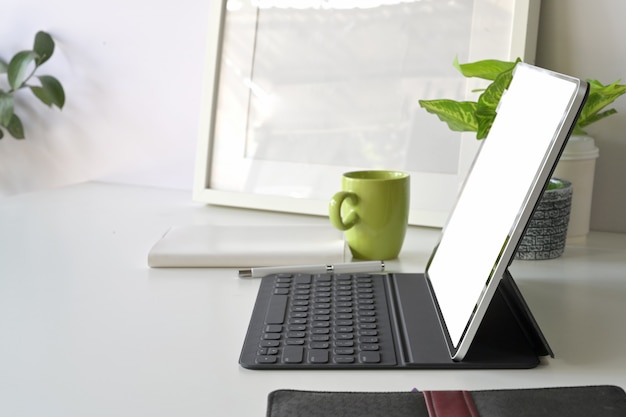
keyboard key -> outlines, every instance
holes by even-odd
[[[261,364],[272,364],[277,362],[277,357],[275,356],[257,356],[256,361],[256,363]]]
[[[274,295],[271,299],[266,313],[265,324],[282,324],[284,321],[288,298],[288,296],[284,295]]]
[[[297,284],[310,284],[311,282],[311,275],[307,274],[297,274],[294,279],[294,282]]]
[[[370,351],[366,351],[364,352],[360,352],[359,355],[359,359],[361,363],[379,363],[381,360],[380,354],[378,352]]]
[[[262,348],[258,350],[257,354],[260,356],[277,355],[279,351],[277,348]]]
[[[308,362],[313,363],[328,363],[329,359],[329,354],[327,350],[317,349],[313,349],[308,351]]]
[[[363,351],[378,351],[379,349],[379,345],[375,344],[364,344],[360,346],[360,349]]]
[[[304,350],[303,347],[297,346],[287,346],[283,349],[282,360],[285,363],[301,363],[303,359],[303,354]]]
[[[379,341],[378,337],[367,336],[365,337],[359,337],[358,342],[364,344],[371,344],[378,343]]]

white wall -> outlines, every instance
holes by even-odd
[[[606,84],[621,78],[626,84],[626,56],[624,44],[626,37],[626,27],[623,23],[623,18],[626,14],[626,3],[622,0],[542,0],[538,48],[536,63],[541,66],[582,78],[595,78]],[[618,113],[590,127],[587,131],[596,138],[596,143],[600,149],[600,156],[597,162],[592,209],[591,228],[596,230],[617,231],[626,232],[626,194],[624,184],[626,173],[626,97],[622,97],[615,104]]]
[[[24,94],[29,111],[19,113],[26,122],[27,140],[19,142],[7,137],[0,141],[0,196],[91,179],[107,179],[123,182],[191,189],[209,4],[209,0],[21,0],[3,4],[0,19],[0,56],[6,59],[17,50],[30,47],[35,32],[40,29],[49,31],[57,41],[57,53],[42,69],[63,81],[68,98],[66,108],[61,112],[42,107]],[[538,65],[584,78],[597,78],[606,83],[626,76],[626,56],[623,52],[626,27],[620,20],[626,13],[626,3],[621,0],[543,0],[537,56]],[[622,98],[615,106],[620,113],[590,128],[602,152],[597,167],[591,228],[626,232],[626,194],[621,183],[626,173],[626,138],[623,132],[626,127],[626,98]]]
[[[130,182],[186,188],[191,186],[200,100],[200,89],[209,6],[205,0],[22,0],[3,3],[0,18],[0,55],[7,61],[14,52],[32,47],[33,35],[40,29],[48,31],[58,44],[55,54],[41,69],[42,73],[56,76],[65,87],[67,98],[66,107],[60,112],[56,109],[51,110],[32,99],[26,90],[19,95],[28,109],[17,111],[25,122],[26,140],[16,141],[6,135],[0,142],[0,196],[102,177]]]

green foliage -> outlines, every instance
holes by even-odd
[[[515,62],[508,62],[496,60],[485,60],[460,65],[455,58],[454,65],[465,77],[475,77],[492,81],[486,89],[482,90],[477,102],[466,101],[460,102],[448,99],[426,100],[420,100],[419,104],[430,113],[437,115],[442,121],[446,122],[451,130],[463,132],[476,132],[477,139],[484,139],[488,134],[494,120],[498,103],[503,93],[510,84],[514,67],[519,60]]]
[[[493,82],[485,89],[477,91],[481,93],[476,102],[466,101],[456,101],[448,99],[424,100],[419,100],[420,106],[430,113],[437,115],[442,121],[447,123],[451,130],[463,132],[476,132],[476,139],[482,139],[486,138],[494,120],[498,103],[503,93],[510,84],[515,66],[520,60],[513,62],[494,60],[483,60],[472,63],[460,64],[456,58],[453,64],[463,76],[479,78]],[[574,130],[574,134],[585,134],[585,127],[617,112],[615,109],[603,110],[626,92],[626,85],[619,85],[620,80],[608,85],[604,85],[596,80],[587,80],[590,85],[589,96],[582,110]]]
[[[554,178],[551,178],[546,186],[546,190],[560,189],[564,187],[565,185],[562,180]]]
[[[586,134],[584,128],[593,123],[618,112],[614,109],[603,110],[608,106],[614,102],[618,98],[626,92],[626,85],[619,85],[620,79],[609,85],[604,85],[596,80],[587,80],[590,86],[589,91],[589,95],[578,119],[574,132],[576,134]]]
[[[56,106],[61,110],[65,103],[65,93],[61,84],[56,78],[49,75],[34,76],[40,66],[50,59],[54,52],[55,44],[51,36],[47,32],[39,31],[35,37],[33,49],[21,51],[15,54],[8,63],[0,59],[0,74],[6,74],[8,86],[8,91],[0,90],[0,140],[3,136],[3,127],[14,139],[24,139],[24,129],[21,121],[15,112],[14,94],[21,89],[29,89],[37,99],[49,107]],[[30,84],[33,77],[38,80],[39,84]]]

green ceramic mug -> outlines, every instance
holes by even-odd
[[[404,172],[392,171],[374,170],[344,173],[342,177],[342,190],[333,196],[329,205],[329,217],[334,227],[345,232],[345,237],[354,258],[376,260],[394,259],[399,255],[405,238],[408,221],[410,194],[410,176]]]

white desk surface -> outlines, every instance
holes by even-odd
[[[149,250],[169,226],[194,224],[327,223],[324,218],[205,206],[193,203],[188,192],[96,183],[87,184],[0,199],[0,416],[92,416],[265,416],[267,394],[274,389],[286,388],[316,390],[403,391],[413,389],[485,389],[596,384],[626,385],[626,235],[593,232],[585,242],[570,243],[561,259],[546,261],[515,261],[511,271],[557,356],[530,370],[299,371],[249,371],[238,366],[238,357],[258,286],[258,279],[238,279],[235,269],[149,269],[145,261]],[[392,271],[422,271],[439,231],[411,226],[400,261],[391,262]]]

